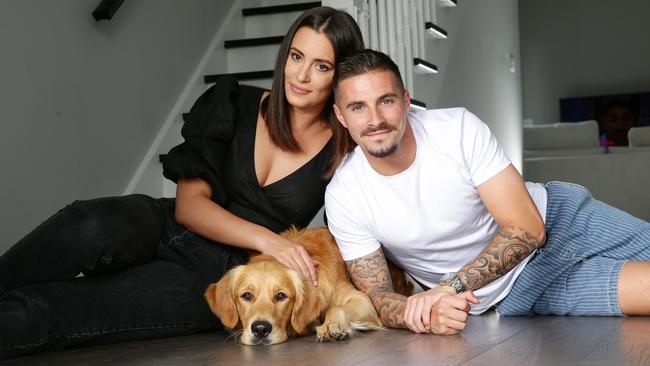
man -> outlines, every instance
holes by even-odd
[[[553,182],[546,185],[525,183],[484,123],[465,109],[457,108],[409,113],[410,97],[403,85],[397,66],[383,53],[364,49],[337,62],[334,85],[336,115],[357,145],[338,168],[326,191],[326,209],[329,227],[336,238],[352,280],[359,289],[368,293],[385,324],[391,327],[407,327],[416,333],[456,334],[463,330],[469,314],[479,314],[495,306],[501,315],[553,314],[590,315],[649,315],[650,308],[650,224],[593,199],[583,187],[574,184]],[[406,270],[426,290],[407,298],[392,292],[386,257]]]

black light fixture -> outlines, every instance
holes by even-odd
[[[125,0],[102,0],[98,6],[95,9],[92,14],[93,18],[97,21],[102,20],[110,20]]]

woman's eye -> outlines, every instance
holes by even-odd
[[[245,292],[240,296],[243,300],[248,301],[252,301],[253,297],[253,295],[249,292]]]
[[[290,55],[291,59],[295,61],[299,61],[301,58],[301,56],[299,54],[295,53],[291,53]]]
[[[278,301],[282,301],[286,299],[287,297],[287,295],[286,294],[282,292],[278,292],[275,297],[276,297],[277,302]]]
[[[324,71],[322,72],[329,71],[330,69],[330,67],[328,65],[324,64],[317,64],[316,67],[319,71]]]

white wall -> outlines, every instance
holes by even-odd
[[[620,0],[616,1],[602,0],[520,0],[520,25],[522,52],[524,117],[533,119],[534,123],[550,123],[559,121],[559,98],[650,91],[650,28],[647,23],[650,12],[650,0]]]
[[[448,62],[441,66],[440,73],[432,77],[438,80],[425,82],[420,80],[416,85],[416,95],[432,94],[432,106],[437,108],[462,106],[467,108],[488,124],[515,166],[521,171],[522,157],[522,119],[521,80],[519,66],[519,45],[518,4],[517,0],[462,0],[456,8],[439,10],[438,19],[442,26],[449,31],[449,40],[430,42],[446,42],[436,47],[432,47],[433,54],[428,54],[426,58],[436,60],[436,52],[449,53]],[[513,60],[515,69],[511,71]]]
[[[0,5],[0,152],[2,175],[0,182],[0,198],[3,208],[0,212],[0,254],[40,222],[72,200],[121,194],[210,42],[234,0],[149,0],[125,1],[112,20],[96,23],[90,15],[99,1],[77,0],[1,0]]]

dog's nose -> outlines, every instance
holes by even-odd
[[[254,321],[251,326],[251,330],[254,335],[259,339],[261,339],[267,336],[272,330],[272,326],[269,322],[265,321]]]

